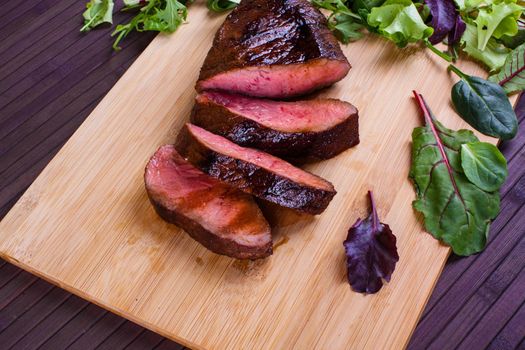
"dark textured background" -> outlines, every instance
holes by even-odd
[[[4,216],[31,183],[102,98],[154,37],[151,33],[132,35],[123,42],[123,50],[117,54],[111,51],[110,27],[83,34],[79,33],[84,1],[64,0],[2,1],[0,13],[0,218]],[[516,139],[500,146],[510,163],[510,176],[502,191],[502,212],[492,226],[490,243],[482,254],[468,258],[451,257],[409,345],[410,349],[506,349],[525,348],[525,205],[525,113],[520,113],[521,131]],[[178,349],[182,347],[45,282],[0,260],[0,349],[115,349]],[[118,23],[127,16],[117,13],[114,23]]]

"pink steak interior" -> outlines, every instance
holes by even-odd
[[[340,80],[348,73],[350,66],[347,62],[335,60],[321,59],[317,59],[309,62],[300,64],[282,65],[263,67],[250,67],[241,69],[237,69],[219,74],[200,82],[198,86],[200,90],[221,90],[253,96],[259,97],[278,98],[285,98],[300,95],[329,85]]]
[[[296,182],[323,189],[329,191],[334,191],[333,186],[328,182],[321,178],[296,167],[291,164],[269,154],[253,149],[239,146],[223,137],[214,134],[192,124],[187,124],[189,131],[203,144],[219,153],[254,164]]]
[[[320,99],[291,102],[287,102],[245,97],[245,96],[221,92],[215,92],[209,91],[197,96],[197,102],[212,102],[228,109],[235,114],[241,115],[271,129],[286,132],[320,132],[329,129],[342,122],[357,112],[354,106],[346,102],[333,99]]]
[[[233,239],[245,245],[260,245],[262,239],[266,242],[271,241],[270,228],[256,204],[250,196],[219,182],[191,165],[178,154],[172,145],[167,145],[159,148],[147,165],[145,178],[148,191],[156,200],[161,202],[166,208],[178,212],[199,223],[207,230],[216,234]]]

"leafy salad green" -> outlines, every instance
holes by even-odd
[[[358,33],[364,28],[380,35],[402,47],[409,43],[430,41],[432,45],[443,42],[449,45],[448,54],[455,58],[458,52],[463,52],[487,65],[490,70],[494,71],[501,68],[510,49],[505,44],[520,31],[518,21],[521,17],[525,8],[515,0],[428,0],[422,1],[400,0],[351,1],[337,0],[313,0],[314,4],[330,12],[330,16],[333,20],[332,28],[344,42],[359,39],[363,36]],[[339,20],[341,14],[345,15],[344,20]],[[520,39],[525,43],[525,34]],[[513,47],[518,43],[512,42]]]
[[[127,23],[117,25],[115,31],[111,34],[116,37],[113,47],[116,51],[120,49],[119,43],[131,32],[155,31],[168,33],[172,33],[177,30],[180,25],[186,21],[188,13],[187,7],[193,0],[122,0],[123,4],[122,11],[136,11],[135,16]],[[114,0],[90,0],[86,5],[86,10],[83,14],[84,20],[84,25],[80,31],[88,31],[104,23],[113,23],[112,19],[114,4]],[[238,5],[241,0],[207,0],[207,6],[211,11],[218,12],[229,10]]]
[[[525,27],[519,23],[525,9],[518,0],[332,0],[311,0],[316,7],[327,11],[329,28],[345,43],[361,39],[367,31],[381,36],[402,47],[410,43],[422,42],[434,52],[449,61],[457,57],[458,52],[462,52],[485,64],[491,72],[496,72],[503,66],[510,51],[525,42]],[[132,31],[146,31],[173,32],[187,19],[188,6],[193,0],[123,0],[123,11],[136,10],[136,15],[127,23],[119,24],[113,34],[117,37],[113,48],[118,49],[118,43]],[[113,0],[89,0],[84,16],[85,21],[82,31],[87,31],[103,23],[112,23]],[[207,6],[211,11],[220,12],[234,8],[241,0],[207,0]],[[433,46],[441,42],[447,43],[449,49],[445,54]]]
[[[416,199],[413,203],[414,208],[423,215],[426,229],[436,238],[446,243],[459,255],[470,255],[482,251],[486,244],[491,222],[498,215],[500,208],[500,196],[498,191],[507,176],[507,165],[504,157],[494,145],[482,142],[469,130],[454,131],[443,126],[435,117],[421,95],[414,92],[417,101],[423,113],[425,125],[414,129],[412,135],[412,164],[409,175],[413,182],[416,190]]]

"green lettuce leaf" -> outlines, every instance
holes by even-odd
[[[368,24],[372,27],[376,28],[379,34],[396,43],[398,46],[403,47],[409,43],[418,41],[429,37],[433,34],[433,29],[424,23],[415,5],[409,0],[387,0],[382,6],[372,8],[367,20]]]
[[[461,39],[463,51],[473,58],[482,62],[492,71],[496,71],[504,65],[507,55],[511,51],[497,42],[494,38],[490,38],[484,50],[478,50],[478,36],[476,26],[472,24],[467,23],[467,27]]]
[[[83,32],[88,31],[97,26],[103,23],[113,23],[112,18],[112,14],[114,6],[113,0],[90,0],[86,5],[86,9],[83,14],[84,22],[84,26],[79,30]]]
[[[454,0],[457,6],[460,11],[469,12],[480,7],[481,6],[486,6],[492,3],[494,1],[492,0],[487,0],[489,1],[483,0]]]
[[[482,51],[485,49],[491,37],[500,38],[504,35],[514,36],[518,31],[517,21],[521,15],[524,8],[512,2],[504,2],[497,4],[492,4],[492,6],[480,8],[478,16],[474,21],[477,25],[478,43],[477,48]]]

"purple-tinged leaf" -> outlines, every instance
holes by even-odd
[[[425,3],[428,7],[432,17],[429,25],[434,29],[434,32],[428,40],[434,45],[441,42],[454,28],[456,23],[456,19],[458,16],[453,0],[425,0]]]
[[[383,284],[383,279],[389,281],[399,258],[396,245],[396,238],[388,225],[380,222],[378,216],[372,193],[368,191],[371,204],[371,214],[365,219],[358,219],[354,225],[349,229],[347,239],[343,242],[345,249],[347,260],[347,272],[348,280],[353,290],[360,293],[372,294],[378,292],[381,288]]]
[[[453,28],[449,33],[448,38],[448,43],[449,45],[453,45],[458,44],[466,29],[466,24],[463,20],[460,15],[456,15],[455,24]]]

